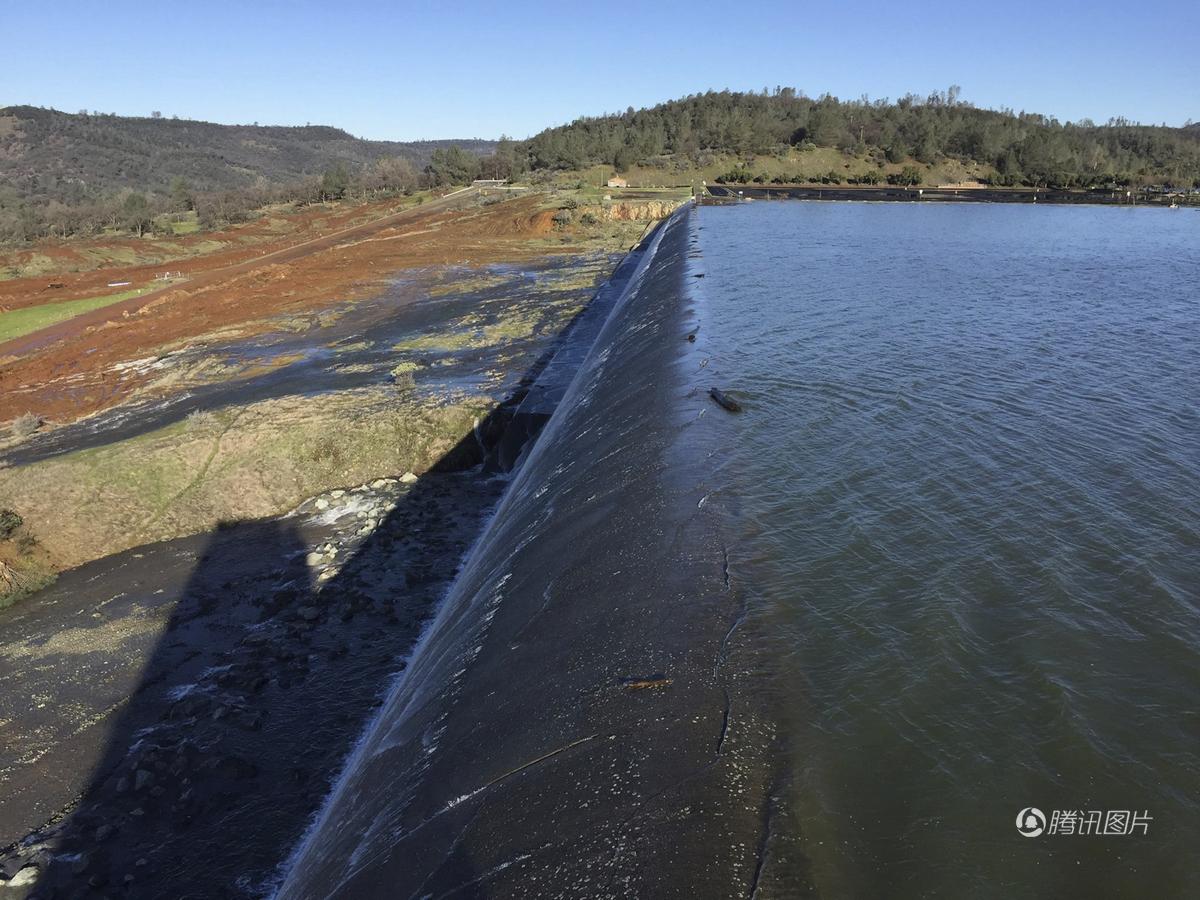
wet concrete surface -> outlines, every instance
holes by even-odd
[[[664,225],[540,440],[518,473],[411,662],[370,727],[286,874],[280,897],[590,896],[781,896],[779,885],[804,886],[804,868],[771,751],[776,737],[750,644],[742,639],[745,597],[729,567],[721,532],[728,512],[716,492],[722,448],[737,433],[706,396],[704,340],[688,341],[700,319],[685,285],[697,242],[686,212]]]

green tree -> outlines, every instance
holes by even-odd
[[[448,148],[439,148],[434,150],[426,170],[437,186],[469,184],[478,175],[480,164],[478,157],[459,146],[455,145]]]
[[[915,166],[909,165],[902,168],[900,172],[896,174],[889,175],[887,180],[889,184],[897,184],[910,187],[920,184],[923,179],[923,175],[922,170]]]
[[[177,176],[172,180],[170,188],[170,195],[172,206],[178,211],[189,211],[195,208],[193,193],[190,185],[186,179],[181,176]]]
[[[348,190],[350,182],[350,177],[344,164],[339,162],[324,172],[321,180],[320,193],[321,200],[325,201],[342,199]]]
[[[619,172],[626,172],[637,162],[637,155],[633,148],[623,144],[615,153],[612,161],[615,169]]]
[[[150,204],[145,195],[133,191],[127,196],[121,207],[121,220],[123,227],[140,237],[150,228],[153,218],[153,214]]]

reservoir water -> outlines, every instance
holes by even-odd
[[[1200,897],[1200,267],[1200,216],[1190,211],[1030,206],[760,202],[699,209],[695,217],[702,342],[713,380],[742,403],[737,437],[720,462],[722,499],[735,511],[729,545],[729,573],[750,602],[747,620],[781,725],[787,794],[816,894],[829,897]],[[1046,830],[1028,838],[1016,826],[1023,809],[1039,809]]]

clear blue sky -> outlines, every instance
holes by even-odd
[[[230,123],[332,124],[364,137],[401,140],[443,137],[522,137],[582,115],[642,106],[711,88],[756,89],[790,84],[812,95],[890,97],[962,85],[964,98],[979,105],[1042,112],[1064,119],[1126,117],[1149,123],[1179,124],[1200,117],[1200,0],[990,2],[876,2],[608,3],[584,9],[569,1],[419,4],[355,0],[159,3],[118,0],[0,0],[0,34],[4,35],[4,58],[0,63],[0,106],[19,103],[147,116],[151,112]]]

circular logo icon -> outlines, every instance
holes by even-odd
[[[1045,831],[1046,820],[1042,811],[1036,808],[1030,807],[1021,810],[1016,817],[1016,828],[1024,837],[1035,837],[1040,835]]]

